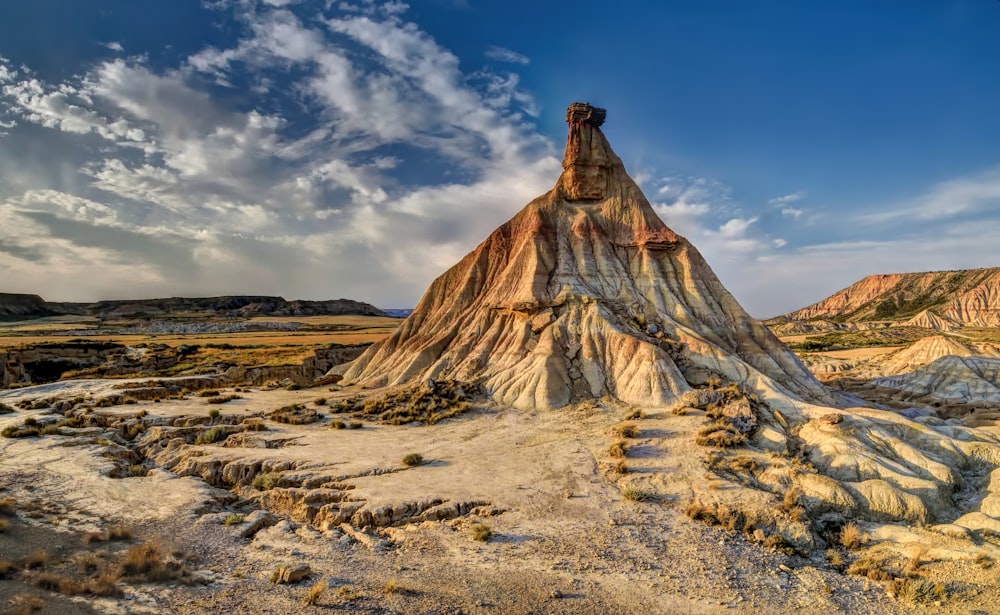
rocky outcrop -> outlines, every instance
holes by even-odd
[[[949,330],[957,326],[1000,327],[1000,268],[897,274],[883,274],[869,276],[819,302],[775,319],[774,323],[827,319],[839,322],[896,321],[941,330]]]
[[[907,373],[875,379],[873,383],[881,387],[903,391],[917,395],[928,395],[943,400],[966,403],[973,402],[1000,403],[1000,359],[971,356],[948,355],[938,359],[923,367]]]
[[[6,321],[37,318],[52,315],[53,311],[48,307],[43,299],[37,295],[0,293],[0,321]]]
[[[632,403],[665,406],[713,373],[735,381],[776,388],[799,398],[832,401],[833,397],[761,323],[751,318],[725,289],[695,247],[662,223],[599,129],[604,111],[577,103],[568,110],[569,133],[562,173],[553,189],[533,201],[433,283],[412,313],[393,335],[366,351],[344,374],[346,380],[372,386],[445,378],[480,383],[498,402],[521,408],[554,408],[585,399],[608,396]]]
[[[48,343],[26,348],[0,351],[0,388],[5,388],[17,384],[43,383],[58,380],[65,372],[101,365],[116,355],[124,355],[126,348],[122,345],[111,343],[68,343]]]
[[[885,376],[902,374],[916,370],[933,362],[940,358],[951,355],[961,357],[967,357],[991,351],[984,349],[979,349],[953,338],[939,335],[923,338],[915,342],[910,346],[891,355],[879,364],[878,368],[880,373]]]

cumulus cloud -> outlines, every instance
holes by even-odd
[[[389,307],[413,305],[430,280],[526,202],[549,187],[560,169],[555,147],[523,119],[538,109],[514,73],[463,73],[457,57],[414,24],[403,20],[403,3],[357,2],[318,19],[313,12],[295,13],[296,2],[217,2],[215,10],[233,10],[246,28],[231,46],[202,49],[176,66],[154,66],[140,58],[117,58],[82,68],[78,76],[58,83],[13,68],[0,59],[0,100],[10,115],[11,137],[0,144],[0,161],[20,139],[33,139],[51,160],[45,168],[0,164],[0,228],[18,230],[0,234],[0,266],[6,287],[39,292],[53,299],[85,299],[132,294],[267,292],[310,298],[351,296]],[[258,85],[251,105],[235,105],[215,88],[250,82]],[[36,134],[19,130],[31,125],[49,132]]]
[[[782,215],[789,216],[793,218],[798,219],[804,212],[804,210],[790,207],[783,207],[781,210]]]
[[[120,52],[118,53],[124,52],[124,48],[120,42],[114,41],[106,42],[100,44],[110,50],[116,52]]]

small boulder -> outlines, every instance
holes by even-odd
[[[301,563],[288,566],[283,566],[276,570],[272,575],[272,582],[279,584],[295,584],[300,582],[310,575],[311,569],[309,565],[304,563]]]

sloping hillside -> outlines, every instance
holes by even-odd
[[[48,307],[43,299],[37,295],[0,293],[0,321],[9,320],[17,320],[35,318],[49,315],[53,313]]]
[[[880,321],[909,321],[920,326],[937,329],[949,329],[959,326],[1000,327],[1000,268],[979,269],[899,274],[882,274],[869,276],[819,302],[772,320],[774,324],[795,321],[807,321],[823,319],[838,323]]]

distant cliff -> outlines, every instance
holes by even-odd
[[[388,315],[370,304],[347,299],[316,301],[293,300],[288,301],[281,297],[265,296],[231,296],[188,298],[177,297],[153,299],[121,300],[107,300],[90,303],[45,302],[42,298],[35,295],[22,295],[0,294],[0,320],[16,320],[63,314],[96,316],[104,318],[176,315],[225,316],[242,317],[259,316],[371,315],[375,317]]]
[[[797,321],[826,320],[836,323],[854,323],[876,321],[890,321],[936,329],[953,329],[963,326],[1000,327],[1000,268],[979,269],[897,274],[883,274],[869,276],[819,302],[772,320],[769,324]]]
[[[0,293],[0,321],[18,320],[36,318],[50,315],[53,313],[44,300],[37,295]]]

